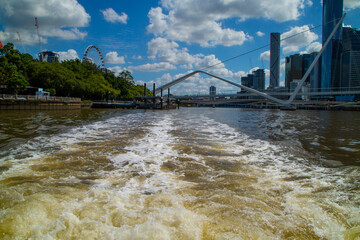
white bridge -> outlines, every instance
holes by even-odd
[[[193,76],[194,75],[199,73],[207,75],[219,80],[240,88],[254,94],[265,98],[275,102],[282,105],[291,105],[294,100],[298,94],[305,81],[308,77],[321,56],[323,52],[335,34],[337,30],[341,24],[346,15],[346,12],[339,21],[335,27],[325,43],[324,43],[322,48],[319,53],[314,60],[307,71],[302,78],[298,85],[292,93],[291,92],[288,100],[284,100],[277,98],[271,95],[279,95],[275,94],[270,95],[269,93],[261,92],[257,90],[235,83],[225,79],[206,72],[201,70],[197,70],[175,80],[160,87],[154,90],[155,95]]]

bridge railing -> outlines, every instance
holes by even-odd
[[[4,94],[0,94],[0,100],[21,100],[25,101],[34,100],[42,101],[61,102],[81,102],[81,98],[68,97],[50,96],[29,95],[16,95]]]
[[[310,88],[303,92],[301,91],[297,94],[300,96],[313,96],[330,95],[328,96],[335,95],[347,95],[360,94],[360,87],[339,87],[337,88],[322,89],[320,88]],[[213,96],[211,97],[226,96],[253,96],[256,94],[245,91],[233,90],[223,91],[219,90],[221,91],[217,91],[215,95],[210,95],[208,91],[201,91],[185,94],[178,94],[174,90],[173,95],[175,97],[206,97]],[[282,89],[274,89],[270,90],[266,90],[262,92],[266,93],[270,95],[284,96],[288,96],[292,94],[294,90]]]

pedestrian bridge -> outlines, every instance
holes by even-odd
[[[181,82],[197,74],[204,74],[242,89],[254,94],[258,95],[267,99],[283,105],[291,105],[294,100],[300,91],[301,88],[313,69],[320,58],[325,49],[341,24],[346,15],[345,13],[335,27],[324,44],[322,48],[319,53],[314,60],[307,71],[302,78],[298,85],[290,96],[288,100],[283,100],[270,95],[264,92],[259,91],[245,86],[240,84],[238,84],[220,77],[201,70],[194,71],[179,78],[156,89],[155,90],[155,95]]]

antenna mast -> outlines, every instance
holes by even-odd
[[[24,46],[19,32],[17,32],[18,37],[23,49],[24,54],[26,52]]]
[[[43,61],[42,50],[41,38],[39,32],[39,26],[37,17],[35,17],[35,25],[37,29],[37,32],[39,41],[40,49],[40,61]]]

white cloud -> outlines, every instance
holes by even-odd
[[[227,78],[234,80],[240,79],[245,73],[244,71],[240,71],[235,73],[231,71],[226,68],[224,63],[222,63],[214,54],[205,56],[202,54],[197,54],[193,55],[189,54],[187,48],[180,48],[179,44],[174,41],[170,41],[164,38],[159,37],[151,40],[148,44],[148,50],[149,58],[152,59],[161,61],[160,63],[148,64],[143,65],[139,66],[132,66],[131,68],[135,70],[146,71],[156,71],[171,70],[176,68],[175,65],[181,65],[180,67],[194,71],[194,69],[204,70],[205,71],[220,77]]]
[[[137,60],[141,60],[142,58],[143,57],[139,55],[137,56],[135,55],[131,58]]]
[[[104,10],[100,10],[102,13],[106,21],[113,23],[117,23],[117,22],[125,24],[127,24],[128,16],[126,13],[122,12],[121,15],[120,15],[113,10],[115,9],[109,8],[108,8]]]
[[[74,39],[81,39],[85,37],[87,33],[79,30],[79,28],[88,26],[90,19],[90,15],[85,11],[84,7],[77,2],[77,0],[23,0],[0,0],[0,22],[2,23],[4,31],[0,31],[0,36],[4,42],[15,42],[16,38],[16,32],[20,32],[24,45],[31,45],[38,42],[38,37],[36,33],[35,21],[34,17],[37,16],[39,25],[39,31],[42,38],[42,43],[47,43],[47,37],[56,37],[67,40]]]
[[[218,59],[213,55],[204,56],[203,54],[197,54],[193,55],[189,54],[187,48],[180,48],[178,44],[174,41],[170,41],[164,38],[159,37],[151,40],[148,44],[148,50],[149,58],[159,60],[162,62],[167,62],[175,65],[182,64],[181,67],[187,69],[193,69],[191,68],[199,69],[203,69],[217,75],[224,77],[233,77],[234,74],[224,67],[226,66]],[[215,66],[208,69],[206,69],[211,66]]]
[[[77,53],[74,49],[70,49],[67,51],[56,52],[58,53],[60,57],[60,61],[64,61],[68,60],[79,59],[79,57]]]
[[[166,70],[172,70],[177,68],[172,64],[167,62],[161,62],[159,63],[147,64],[136,66],[131,66],[128,68],[144,72],[158,72]]]
[[[260,58],[261,60],[265,60],[270,61],[270,50],[266,51],[260,54]]]
[[[258,35],[256,36],[262,37],[266,34],[260,31],[259,31],[255,33]]]
[[[148,32],[160,37],[175,41],[180,41],[192,43],[198,43],[202,46],[209,46],[222,45],[226,46],[241,45],[251,37],[242,30],[226,28],[221,22],[221,20],[236,18],[240,20],[244,20],[250,18],[262,18],[274,20],[280,22],[291,20],[295,20],[301,15],[302,11],[305,7],[304,0],[258,0],[248,1],[220,0],[208,1],[205,5],[203,0],[160,0],[161,7],[153,8],[149,11],[148,15],[150,22],[147,28]]]
[[[281,39],[286,39],[281,42],[281,43],[283,47],[283,53],[286,54],[293,52],[299,52],[300,49],[309,45],[314,41],[318,39],[318,35],[310,31],[309,30],[309,25],[305,25],[301,27],[292,27],[290,31],[286,32],[281,35]],[[295,36],[293,37],[290,36]]]
[[[280,76],[284,76],[282,75],[285,74],[285,66],[286,68],[285,58],[283,58],[282,60],[281,58],[280,67]]]
[[[251,69],[250,69],[247,74],[253,74],[253,72],[259,69],[259,67],[255,67]]]
[[[172,88],[172,93],[179,94],[207,94],[211,85],[217,86],[218,91],[226,92],[231,91],[234,93],[240,90],[233,86],[206,75],[202,74],[196,74],[188,79],[173,87]],[[194,67],[198,69],[203,69],[204,71],[226,79],[236,83],[240,83],[240,78],[248,73],[244,71],[233,72],[227,69],[223,63],[213,55],[209,55],[197,58],[196,58],[194,63]],[[158,87],[170,82],[189,73],[194,70],[189,70],[188,72],[171,76],[168,72],[155,80]],[[204,68],[215,65],[217,65],[213,67],[205,70]]]
[[[148,14],[149,20],[150,20],[150,24],[147,26],[147,30],[152,33],[156,35],[159,35],[166,31],[168,27],[167,18],[167,16],[166,15],[162,13],[162,9],[159,7],[155,8],[151,8],[151,9]]]
[[[173,79],[174,81],[177,77],[174,77],[174,78],[168,73],[163,74],[160,78],[157,78],[155,83],[157,84],[155,85],[159,87],[164,85],[172,81]],[[180,76],[177,76],[180,77],[186,74],[181,74]]]
[[[105,62],[111,64],[125,64],[125,61],[124,56],[118,56],[118,53],[116,52],[110,52],[106,54],[105,58]]]
[[[122,72],[125,70],[128,70],[131,74],[132,72],[132,71],[126,68],[124,68],[120,66],[116,66],[112,67],[107,68],[110,70],[117,76]]]
[[[234,86],[203,74],[197,74],[193,76],[176,85],[171,88],[171,93],[176,95],[197,94],[209,94],[209,86],[216,86],[217,92],[228,93],[234,93],[240,90]],[[167,73],[156,79],[156,85],[159,87],[163,85],[181,77],[191,72],[192,71],[187,72],[182,74],[178,74],[172,77],[169,73]],[[240,72],[235,74],[239,76],[239,77],[232,81],[236,83],[240,83],[240,77],[246,74],[244,72]]]
[[[309,54],[315,52],[320,52],[321,48],[322,48],[322,44],[319,42],[314,42],[312,43],[308,46],[307,46],[305,51],[304,51],[299,54],[304,54],[308,53]]]
[[[270,76],[270,70],[268,69],[264,69],[265,71],[265,79],[269,80]]]
[[[344,7],[346,8],[350,8],[354,9],[355,8],[359,8],[360,6],[360,1],[358,0],[344,0]]]
[[[168,41],[168,40],[164,38],[158,37],[159,38],[152,39],[148,44],[148,53],[150,58],[155,59],[155,58],[161,61],[165,62],[169,62],[175,64],[192,64],[195,60],[196,57],[193,56],[188,53],[188,49],[184,48],[179,50],[179,46],[176,42],[172,41]]]
[[[190,42],[195,42],[206,47],[218,45],[230,46],[237,45],[242,45],[245,40],[252,39],[242,31],[237,31],[227,28],[223,30],[222,25],[214,20],[194,22],[187,26],[189,19],[176,19],[172,14],[170,17],[163,14],[161,7],[151,9],[148,15],[150,19],[150,24],[147,28],[148,32],[155,34],[157,36],[161,36],[171,40]]]

